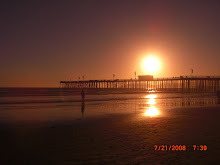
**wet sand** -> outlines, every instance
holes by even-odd
[[[93,164],[214,164],[218,163],[220,159],[219,155],[220,149],[220,118],[220,107],[216,106],[212,107],[187,107],[189,108],[176,107],[164,110],[162,115],[154,117],[144,116],[141,110],[134,113],[124,113],[106,114],[101,117],[81,118],[73,120],[61,120],[54,122],[49,121],[47,122],[25,121],[6,123],[0,123],[0,137],[1,153],[0,160],[1,164]],[[186,145],[187,151],[155,151],[154,145]],[[193,151],[193,144],[200,145],[208,145],[208,151]]]

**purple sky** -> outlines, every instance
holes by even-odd
[[[112,73],[116,74],[116,78],[134,78],[134,70],[139,74],[149,74],[141,69],[141,59],[149,53],[155,54],[162,64],[157,77],[170,77],[184,75],[190,75],[190,69],[194,68],[194,75],[220,75],[220,2],[217,0],[175,0],[171,1],[143,0],[85,0],[35,1],[1,1],[0,9],[1,15],[1,36],[0,40],[1,44],[0,51],[1,56],[0,65],[0,87],[58,87],[60,80],[76,80],[84,75],[86,79],[112,79]]]

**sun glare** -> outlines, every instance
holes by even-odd
[[[159,62],[157,58],[153,57],[149,57],[143,60],[143,66],[145,70],[151,73],[153,73],[157,71],[159,67]]]

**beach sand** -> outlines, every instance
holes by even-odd
[[[150,117],[146,116],[143,109],[139,108],[131,113],[108,113],[101,116],[76,118],[72,120],[68,119],[38,121],[38,120],[17,120],[13,122],[0,122],[0,143],[1,149],[0,164],[95,164],[218,164],[220,159],[219,155],[220,151],[220,118],[220,106],[211,106],[209,107],[172,107],[168,109],[161,107],[161,115]],[[187,149],[184,151],[155,150],[154,145],[185,145]],[[207,145],[208,149],[205,151],[193,151],[193,145]]]

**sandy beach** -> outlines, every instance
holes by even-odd
[[[1,154],[0,160],[2,164],[102,164],[216,164],[220,159],[218,155],[220,151],[220,122],[219,118],[220,114],[220,109],[219,104],[199,106],[172,106],[155,104],[157,113],[152,115],[148,113],[152,108],[153,101],[150,105],[137,100],[133,101],[122,100],[114,101],[102,102],[69,103],[65,106],[60,106],[56,103],[37,106],[32,105],[24,106],[20,106],[13,105],[14,107],[7,106],[9,110],[4,106],[5,109],[1,111],[0,136]],[[185,146],[187,150],[183,151],[168,149],[174,145]],[[192,145],[205,145],[208,147],[206,151],[197,150]],[[164,145],[168,148],[164,150],[155,149],[156,144],[158,146]],[[90,113],[96,115],[89,115]]]

